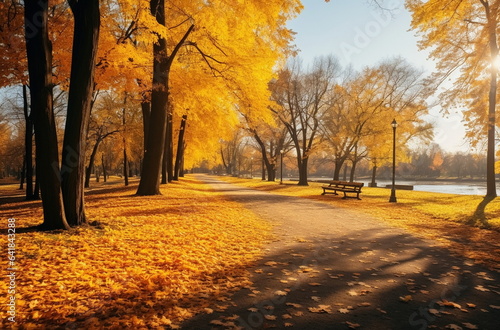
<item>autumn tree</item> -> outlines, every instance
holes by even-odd
[[[0,44],[2,48],[2,60],[0,64],[0,87],[12,86],[16,85],[27,84],[27,72],[26,45],[25,38],[25,22],[23,12],[24,11],[23,4],[19,1],[13,0],[11,1],[0,1],[0,15],[2,19],[0,22]],[[35,32],[39,25],[28,22],[28,33]]]
[[[236,175],[238,172],[238,156],[241,152],[243,144],[243,139],[244,137],[243,130],[239,129],[240,130],[235,130],[234,134],[232,138],[225,141],[220,141],[220,156],[227,175]]]
[[[153,195],[160,194],[159,187],[159,178],[162,162],[162,157],[164,153],[165,139],[167,135],[167,120],[168,116],[167,112],[168,106],[169,73],[174,59],[180,48],[193,29],[193,24],[186,31],[183,37],[177,43],[170,54],[167,48],[167,42],[165,34],[159,34],[157,40],[153,45],[153,80],[151,96],[151,110],[149,116],[147,133],[144,157],[143,169],[137,193],[139,195]],[[151,14],[161,26],[166,27],[165,10],[165,0],[151,0],[150,4]]]
[[[414,68],[404,59],[397,57],[383,61],[377,65],[365,68],[361,72],[354,74],[341,86],[337,85],[331,99],[331,107],[327,113],[323,122],[326,141],[334,152],[335,158],[335,165],[334,179],[338,181],[340,169],[346,160],[350,159],[352,164],[351,181],[357,164],[364,157],[370,156],[375,163],[373,165],[379,167],[381,161],[386,162],[389,158],[389,152],[392,148],[392,131],[390,127],[391,122],[395,117],[399,124],[398,129],[398,146],[402,152],[410,140],[416,138],[429,138],[432,127],[421,118],[429,111],[426,100],[430,93],[427,83],[422,71]]]
[[[447,110],[457,107],[465,107],[464,116],[468,130],[467,135],[475,145],[482,140],[487,139],[487,197],[496,197],[495,170],[495,141],[497,89],[498,61],[498,20],[500,1],[496,0],[474,0],[468,1],[454,0],[444,3],[438,0],[423,1],[417,0],[407,0],[406,4],[412,15],[412,27],[420,38],[419,48],[431,50],[430,57],[437,61],[436,71],[433,78],[439,84],[443,84],[449,80],[453,80],[453,86],[444,85],[445,90],[440,97],[443,101],[443,107]]]
[[[285,147],[288,152],[288,147],[290,144],[288,130],[285,126],[275,114],[273,121],[265,120],[261,118],[252,119],[247,116],[243,116],[244,120],[245,128],[256,143],[257,149],[260,150],[263,161],[263,165],[265,169],[262,179],[265,180],[266,174],[267,172],[267,181],[275,181],[276,177],[276,172],[280,157],[282,152],[285,152]]]
[[[279,105],[278,109],[273,109],[287,129],[293,144],[299,172],[299,185],[308,185],[307,176],[307,168],[309,157],[313,151],[319,137],[320,129],[320,123],[328,107],[327,97],[329,92],[333,87],[338,76],[340,67],[336,59],[332,57],[317,58],[308,72],[304,72],[298,62],[293,63],[286,69],[280,72],[278,79],[270,85],[273,92],[273,100]]]
[[[94,74],[99,34],[100,21],[99,0],[93,0],[85,1],[81,0],[68,0],[74,19],[74,30],[72,51],[71,70],[68,101],[68,106],[63,146],[61,172],[65,211],[68,222],[71,226],[76,226],[86,222],[84,195],[86,137],[93,100],[94,84]]]
[[[179,180],[179,177],[182,176],[183,168],[184,151],[186,147],[185,134],[187,126],[187,122],[188,118],[187,114],[182,115],[180,126],[178,133],[176,153],[173,180]]]
[[[8,146],[10,145],[11,137],[12,132],[8,122],[4,113],[4,107],[0,105],[0,178],[3,178],[7,171],[8,165]]]
[[[32,157],[33,125],[30,115],[29,103],[27,89],[27,72],[26,51],[24,33],[24,26],[23,5],[19,1],[0,2],[0,16],[4,18],[0,24],[0,44],[2,47],[2,63],[0,66],[0,87],[22,85],[23,97],[23,109],[25,128],[25,148],[22,178],[26,177],[26,200],[34,199],[33,182],[33,161]]]
[[[84,187],[90,187],[90,178],[98,155],[98,151],[101,144],[104,141],[108,138],[119,132],[121,127],[116,111],[119,106],[114,98],[110,94],[112,93],[104,93],[100,94],[93,111],[90,119],[87,137],[88,154],[88,160],[86,168],[85,181]]]
[[[189,147],[189,153],[196,152],[195,147],[203,145],[202,141],[192,144],[191,137],[208,137],[204,128],[209,127],[209,131],[225,132],[229,123],[236,123],[238,103],[245,105],[251,104],[262,111],[267,111],[265,106],[261,105],[268,95],[267,84],[271,78],[273,68],[289,46],[292,35],[285,25],[286,21],[301,9],[300,2],[293,0],[283,2],[270,1],[255,3],[244,3],[217,1],[209,4],[202,1],[189,3],[173,1],[166,13],[168,30],[166,44],[167,59],[164,67],[153,65],[166,80],[164,90],[170,92],[173,107],[162,107],[163,111],[179,111],[173,114],[172,127],[176,127],[175,118],[180,119],[186,109],[190,109],[190,124],[186,140]],[[157,189],[151,189],[152,185],[157,186],[157,170],[150,170],[147,178],[142,178],[137,194],[157,193]],[[159,136],[151,131],[153,125],[159,125],[163,120],[153,120],[153,107],[150,114],[148,136],[154,136],[157,148]],[[173,129],[166,130],[167,152],[172,158],[171,145]],[[212,141],[216,141],[221,137],[215,136],[208,136]],[[145,155],[144,170],[147,166],[147,158],[152,156]],[[174,59],[179,60],[172,66]],[[237,24],[243,20],[246,24]],[[151,143],[148,137],[145,143]],[[163,148],[157,152],[164,153]],[[189,90],[187,86],[195,86]],[[146,147],[146,152],[152,148]]]
[[[37,170],[37,177],[40,183],[44,216],[43,229],[68,229],[69,225],[66,219],[60,182],[58,145],[57,140],[55,123],[52,105],[53,101],[52,62],[51,44],[48,35],[48,0],[30,1],[25,3],[26,49],[27,53],[30,90],[32,105],[31,110],[35,133]]]

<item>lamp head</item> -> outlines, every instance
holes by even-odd
[[[399,125],[398,124],[394,118],[391,124],[392,127],[395,128]]]

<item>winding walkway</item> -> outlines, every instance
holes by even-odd
[[[371,329],[461,329],[500,329],[500,274],[480,267],[469,261],[451,255],[448,251],[434,246],[432,241],[422,240],[401,229],[391,227],[356,211],[296,197],[283,196],[230,184],[205,175],[198,175],[197,178],[274,224],[275,240],[267,246],[264,257],[251,269],[253,286],[237,291],[226,304],[227,309],[204,315],[198,315],[183,325],[183,329],[229,329],[233,328],[252,329],[346,329],[350,328]]]

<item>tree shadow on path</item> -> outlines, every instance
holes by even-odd
[[[427,242],[405,233],[382,233],[371,230],[361,230],[347,235],[320,235],[312,237],[277,240],[270,245],[267,255],[251,268],[253,284],[237,292],[226,300],[227,309],[221,310],[214,307],[215,313],[199,315],[181,325],[183,329],[265,329],[269,328],[318,329],[347,329],[358,325],[365,329],[425,329],[430,326],[443,329],[450,324],[456,324],[463,327],[463,323],[475,324],[480,329],[494,329],[500,316],[500,311],[490,305],[497,305],[500,288],[497,284],[500,279],[499,273],[490,271],[451,255],[446,250],[431,246]]]
[[[466,223],[472,226],[476,226],[489,229],[491,227],[486,216],[485,210],[488,204],[493,201],[496,197],[486,196],[479,204],[476,209],[472,216],[469,217]]]

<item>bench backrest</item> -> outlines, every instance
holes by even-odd
[[[344,186],[351,187],[360,188],[364,186],[364,183],[360,182],[356,182],[338,181],[331,181],[329,182],[330,186]]]

